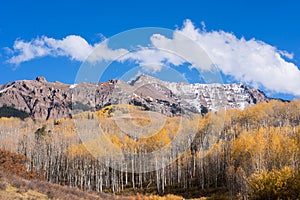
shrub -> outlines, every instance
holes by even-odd
[[[259,174],[254,174],[250,177],[249,182],[251,188],[250,195],[251,199],[296,199],[300,198],[300,173],[294,176],[291,168],[285,167],[280,170],[273,170],[269,172],[264,171]]]
[[[0,149],[0,170],[13,174],[20,176],[23,178],[30,179],[39,178],[43,179],[43,173],[39,173],[34,169],[30,171],[28,171],[26,165],[29,161],[29,159],[25,156],[21,154],[14,153],[6,150]]]

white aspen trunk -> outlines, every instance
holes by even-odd
[[[135,188],[135,181],[134,168],[134,158],[132,158],[132,186],[134,190]]]
[[[160,182],[159,177],[158,162],[156,157],[155,163],[156,171],[155,169],[156,175],[156,181],[158,193],[160,192]]]

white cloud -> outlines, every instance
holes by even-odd
[[[128,50],[124,49],[110,49],[107,44],[107,40],[105,40],[99,44],[96,44],[93,49],[92,53],[86,58],[86,61],[91,62],[107,61],[107,62],[116,60],[117,61],[121,61],[123,55],[126,55],[128,52]]]
[[[137,50],[133,52],[130,52],[123,56],[120,60],[120,61],[124,61],[128,60],[133,61],[136,63],[146,71],[150,73],[154,73],[158,72],[162,69],[164,65],[172,64],[173,65],[178,66],[184,63],[186,61],[180,57],[172,52],[165,49],[149,48],[142,47]]]
[[[28,42],[24,42],[23,40],[19,40],[15,41],[13,48],[13,52],[20,52],[20,54],[9,59],[8,62],[14,64],[19,64],[22,62],[27,61],[33,59],[37,57],[41,57],[49,54],[50,53],[50,49],[49,48],[44,46],[44,43],[42,39],[35,39],[35,40]]]
[[[233,76],[236,80],[250,83],[254,85],[261,85],[268,90],[272,92],[283,93],[288,93],[300,96],[300,72],[297,66],[294,64],[285,60],[282,56],[292,59],[294,55],[284,51],[278,50],[277,48],[258,40],[253,39],[247,40],[243,38],[237,38],[234,34],[221,31],[212,31],[210,32],[202,31],[194,27],[191,21],[187,20],[184,24],[184,27],[180,30],[176,30],[180,33],[192,39],[200,45],[204,49],[215,64],[217,64],[224,74]]]
[[[163,50],[168,51],[171,56],[167,58],[166,59],[171,63],[176,66],[183,64],[184,62],[188,62],[203,69],[210,69],[211,65],[211,62],[206,53],[201,47],[201,46],[196,43],[189,38],[185,36],[177,31],[175,31],[172,39],[169,39],[164,36],[157,34],[156,34],[151,37],[151,41],[154,46],[155,47]]]
[[[151,43],[150,47],[141,47],[133,52],[127,54],[120,60],[129,60],[133,61],[141,66],[146,71],[155,73],[161,70],[164,65],[171,64],[175,66],[179,66],[185,63],[191,63],[192,65],[199,66],[203,69],[211,69],[211,61],[204,50],[196,43],[191,39],[176,31],[175,30],[172,40],[162,35],[158,34],[152,35],[150,39]]]
[[[19,65],[20,63],[28,61],[39,57],[48,56],[64,56],[68,57],[73,60],[80,61],[85,61],[92,52],[92,54],[89,58],[89,60],[94,62],[97,61],[108,60],[112,60],[128,51],[121,49],[113,50],[107,47],[107,43],[105,41],[101,43],[97,43],[93,45],[88,44],[86,40],[79,36],[74,35],[70,35],[61,40],[42,36],[44,37],[34,39],[28,42],[21,40],[16,40],[13,47],[12,51],[15,55],[11,57],[8,61],[9,63]]]
[[[47,47],[51,49],[51,51],[52,55],[57,56],[67,56],[74,60],[82,61],[86,59],[89,54],[93,51],[94,47],[88,44],[86,40],[79,36],[73,35],[71,35],[61,40],[57,40],[52,38],[44,37],[43,36],[44,45],[47,49]]]
[[[155,47],[166,49],[171,49],[180,54],[186,60],[192,63],[192,67],[200,69],[207,69],[211,66],[210,63],[215,63],[223,73],[231,76],[238,81],[246,82],[254,86],[261,85],[270,92],[292,94],[298,96],[300,95],[300,72],[297,66],[291,62],[286,61],[283,57],[290,59],[293,59],[293,54],[286,51],[278,50],[277,48],[263,42],[255,39],[246,40],[245,38],[238,38],[232,33],[221,31],[215,31],[207,32],[204,27],[202,31],[195,27],[190,20],[186,20],[182,29],[175,30],[172,40],[160,35],[154,35],[152,38],[152,42]],[[212,60],[206,60],[205,51]],[[195,44],[190,41],[181,35],[183,35],[193,40]],[[202,52],[198,49],[202,47],[205,52]]]
[[[283,56],[291,60],[294,58],[294,54],[292,53],[290,53],[286,51],[278,50],[279,53]]]
[[[231,76],[238,81],[246,82],[256,86],[261,85],[270,92],[292,94],[298,96],[300,95],[300,71],[296,65],[286,59],[293,60],[293,54],[286,51],[280,50],[275,47],[255,39],[246,40],[245,38],[238,38],[232,33],[221,31],[207,31],[204,22],[202,22],[202,29],[196,28],[190,20],[186,20],[182,28],[174,31],[172,39],[159,34],[155,34],[150,38],[151,42],[151,48],[147,47],[140,47],[136,52],[130,52],[125,49],[109,49],[106,39],[103,43],[90,44],[80,36],[72,35],[62,39],[49,38],[45,36],[26,42],[22,40],[16,40],[12,50],[12,57],[7,61],[16,65],[39,57],[48,56],[64,56],[77,61],[85,61],[87,57],[89,62],[102,61],[111,61],[115,60],[121,62],[129,60],[138,64],[146,70],[154,73],[161,70],[162,66],[168,64],[179,66],[186,62],[191,63],[193,68],[204,69],[209,69],[213,61],[223,73]]]

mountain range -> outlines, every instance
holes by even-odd
[[[0,86],[0,116],[8,117],[13,116],[22,118],[29,117],[36,119],[56,119],[64,117],[71,117],[73,114],[90,110],[94,111],[112,104],[129,104],[143,107],[146,110],[156,111],[168,116],[175,116],[184,114],[189,112],[205,114],[209,111],[217,111],[221,109],[225,109],[236,108],[241,109],[262,102],[268,102],[270,99],[261,91],[242,83],[230,84],[192,84],[180,82],[171,82],[163,81],[147,75],[141,75],[129,82],[125,82],[121,80],[110,80],[106,82],[93,83],[66,84],[58,82],[47,82],[44,77],[37,77],[36,80],[23,80],[11,82]]]

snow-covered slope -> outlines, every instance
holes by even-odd
[[[135,80],[131,82],[132,85],[140,87],[143,85],[151,85],[159,90],[163,92],[166,88],[170,90],[175,98],[179,102],[186,107],[189,107],[193,110],[200,112],[204,109],[202,108],[205,107],[209,110],[214,111],[222,109],[236,108],[243,109],[249,105],[253,105],[259,102],[264,102],[269,100],[264,93],[260,91],[241,83],[233,84],[198,84],[200,83],[193,84],[183,83],[169,82],[165,82],[145,75],[141,75]]]

